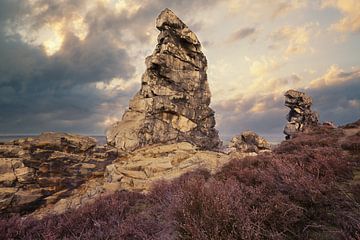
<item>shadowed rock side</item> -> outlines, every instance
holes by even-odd
[[[211,96],[207,80],[207,59],[201,51],[201,45],[195,34],[169,9],[165,9],[156,20],[156,26],[160,31],[158,38],[158,43],[152,55],[146,58],[146,70],[142,77],[142,84],[140,90],[129,103],[129,108],[124,114],[121,121],[109,128],[106,134],[108,143],[123,151],[130,151],[143,146],[161,143],[189,142],[201,149],[217,149],[221,144],[215,125],[214,111],[209,106]]]
[[[106,166],[111,163],[113,159],[117,158],[117,149],[107,146],[96,146],[96,140],[92,138],[83,136],[61,133],[44,133],[37,137],[16,140],[12,142],[0,144],[0,213],[8,213],[19,212],[23,213],[30,212],[38,208],[55,202],[70,195],[73,189],[78,187],[88,180],[94,178],[102,177]]]
[[[312,98],[304,93],[299,91],[293,90],[288,90],[285,94],[285,106],[289,107],[290,111],[287,116],[287,121],[289,122],[285,125],[284,132],[285,136],[286,134],[286,139],[290,139],[298,132],[304,131],[307,127],[316,126],[318,125],[318,113],[312,111],[311,108],[312,102]]]

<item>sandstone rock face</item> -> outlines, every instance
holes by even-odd
[[[156,20],[156,26],[160,31],[158,38],[158,43],[152,55],[146,58],[146,71],[142,77],[141,89],[129,103],[129,108],[124,114],[121,121],[117,123],[107,130],[107,139],[108,143],[115,146],[119,149],[128,152],[143,146],[160,143],[165,144],[180,142],[188,142],[202,149],[217,149],[221,144],[215,125],[214,112],[209,106],[211,96],[206,74],[207,60],[201,50],[201,45],[195,34],[169,9],[165,9]]]
[[[287,117],[288,122],[284,129],[284,134],[286,135],[286,139],[288,139],[298,132],[304,131],[307,127],[316,126],[318,125],[318,114],[312,111],[311,108],[312,102],[312,98],[304,93],[294,90],[288,90],[285,94],[285,106],[289,107],[290,111]]]
[[[198,169],[206,169],[213,173],[219,170],[225,164],[235,157],[240,157],[251,156],[252,154],[237,152],[235,155],[203,150],[197,150],[197,147],[187,142],[182,142],[173,144],[149,146],[136,150],[124,157],[120,158],[106,168],[105,179],[105,187],[115,189],[125,189],[133,191],[147,191],[155,181],[162,180],[170,180],[180,176],[184,173]]]
[[[89,137],[60,133],[44,133],[37,137],[21,139],[8,143],[4,143],[0,145],[0,213],[13,212],[28,212],[67,196],[75,188],[79,186],[89,179],[103,176],[105,167],[114,159],[117,157],[117,149],[107,146],[96,146],[96,140]]]
[[[258,153],[261,151],[267,151],[271,149],[271,147],[267,140],[259,135],[252,131],[246,131],[232,138],[229,144],[230,152],[236,151],[241,152],[253,152]]]

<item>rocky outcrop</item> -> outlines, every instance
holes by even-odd
[[[141,89],[130,102],[129,108],[124,114],[121,121],[109,128],[106,134],[108,143],[115,146],[120,150],[129,151],[148,145],[161,143],[166,144],[180,142],[188,142],[202,149],[217,149],[221,143],[215,126],[214,111],[209,107],[211,94],[209,88],[206,71],[207,67],[207,60],[201,50],[201,45],[195,34],[169,9],[165,9],[156,20],[156,26],[160,31],[158,38],[158,43],[152,55],[146,58],[146,70],[142,77]]]
[[[261,151],[267,151],[271,150],[271,146],[267,141],[266,139],[260,136],[254,132],[252,131],[246,131],[232,138],[228,146],[229,150],[227,151],[232,152],[236,151],[239,152],[253,152],[258,153]]]
[[[186,142],[181,142],[173,144],[150,146],[139,149],[118,160],[106,168],[105,180],[108,184],[112,185],[117,189],[126,189],[134,191],[147,191],[153,182],[159,180],[169,180],[178,177],[187,172],[200,168],[208,169],[213,172],[229,160],[229,156],[221,153],[209,151],[200,151],[196,149],[196,147]]]
[[[215,174],[221,167],[232,159],[237,158],[243,158],[247,156],[255,156],[256,152],[246,152],[235,150],[230,153],[225,153],[202,150],[197,149],[197,147],[187,142],[178,143],[161,145],[154,145],[145,147],[119,157],[106,167],[104,177],[91,179],[72,191],[66,196],[61,192],[57,192],[47,198],[48,203],[35,211],[31,215],[35,217],[40,218],[49,214],[57,214],[62,213],[70,209],[75,209],[87,203],[91,203],[101,196],[107,195],[118,190],[125,190],[143,192],[147,192],[155,182],[163,180],[171,180],[176,178],[185,173],[199,169],[206,169]]]
[[[114,159],[117,157],[117,149],[107,146],[96,146],[96,140],[92,138],[81,136],[62,133],[44,133],[37,137],[21,139],[8,143],[2,143],[0,146],[0,212],[29,212],[44,205],[54,202],[69,195],[71,191],[79,186],[89,179],[103,176],[105,167]]]
[[[199,169],[206,169],[213,173],[217,172],[225,164],[235,157],[240,157],[251,156],[254,154],[241,152],[235,152],[228,154],[213,151],[199,150],[193,145],[187,142],[181,142],[173,144],[149,146],[136,150],[124,157],[120,158],[106,168],[105,180],[107,188],[118,189],[125,189],[133,191],[147,191],[155,181],[164,180],[170,180],[180,176],[185,173]]]
[[[303,132],[306,128],[318,125],[318,114],[312,111],[311,108],[312,102],[312,98],[304,93],[305,92],[301,92],[294,90],[288,90],[285,94],[285,106],[289,107],[290,111],[287,116],[287,123],[284,129],[284,134],[286,135],[286,139],[290,139],[293,136],[298,132]]]

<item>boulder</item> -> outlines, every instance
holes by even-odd
[[[156,20],[156,26],[160,32],[157,45],[152,55],[148,56],[145,61],[146,65],[146,70],[142,77],[141,88],[129,103],[129,107],[124,114],[121,121],[116,123],[108,129],[106,134],[108,143],[123,151],[130,152],[138,148],[155,144],[168,144],[180,142],[188,142],[202,149],[214,150],[219,148],[221,144],[215,125],[214,111],[209,107],[211,95],[206,75],[207,61],[201,50],[201,45],[196,35],[169,9],[164,9]]]
[[[258,153],[261,151],[267,151],[271,149],[271,145],[268,143],[266,139],[260,136],[254,132],[252,131],[246,131],[232,138],[228,146],[230,148],[230,152],[234,151],[243,152],[253,152]]]
[[[287,119],[288,123],[284,126],[284,134],[286,135],[286,139],[292,138],[297,132],[301,132],[305,130],[310,127],[317,126],[318,124],[318,117],[319,119],[318,113],[312,111],[311,108],[312,102],[312,98],[304,93],[299,91],[293,90],[288,90],[285,94],[285,106],[290,108],[289,114],[288,112]]]

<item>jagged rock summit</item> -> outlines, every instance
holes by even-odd
[[[285,125],[284,132],[286,136],[286,140],[292,138],[295,133],[304,131],[307,127],[316,126],[318,125],[318,113],[311,110],[312,98],[304,93],[299,91],[293,90],[288,90],[285,94],[285,106],[289,107],[290,110],[287,116],[288,123]]]
[[[129,108],[124,114],[121,120],[108,129],[106,134],[108,143],[124,151],[131,151],[140,147],[153,144],[169,144],[179,142],[188,142],[202,149],[217,149],[221,144],[215,125],[214,111],[209,107],[211,95],[206,75],[207,61],[201,50],[201,45],[195,34],[169,9],[164,9],[156,20],[156,26],[160,31],[158,38],[158,43],[152,55],[148,56],[145,61],[146,65],[146,70],[142,77],[141,88],[129,103]]]

